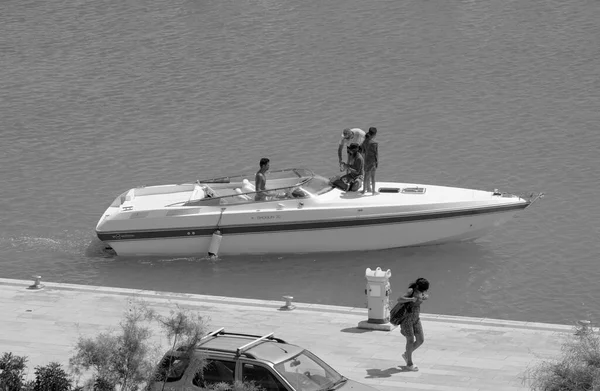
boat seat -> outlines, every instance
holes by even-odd
[[[207,185],[202,185],[205,195],[204,197],[207,198],[212,198],[219,197],[219,193],[218,195],[217,192]]]
[[[237,199],[245,201],[250,200],[250,197],[246,196],[248,195],[243,194],[242,190],[239,188],[235,188],[234,191],[239,195],[236,195],[236,197]]]
[[[255,192],[255,187],[248,179],[244,178],[242,182],[242,191],[247,193],[250,192]]]
[[[205,196],[205,190],[201,186],[195,185],[194,189],[190,197],[190,201],[195,200],[199,200],[204,198]]]

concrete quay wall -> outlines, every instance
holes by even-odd
[[[397,328],[391,331],[357,329],[358,323],[367,319],[367,309],[302,303],[294,303],[296,307],[293,311],[281,311],[284,301],[270,301],[214,296],[43,282],[44,287],[38,290],[28,289],[32,281],[0,279],[0,354],[6,352],[27,356],[30,376],[35,366],[57,361],[66,365],[79,335],[94,336],[103,331],[115,329],[131,304],[142,302],[160,313],[167,314],[178,306],[198,312],[208,320],[210,330],[224,327],[228,331],[263,335],[273,331],[277,337],[309,349],[329,363],[345,376],[383,390],[504,390],[528,390],[527,383],[522,380],[527,369],[541,359],[559,357],[562,338],[573,333],[573,326],[427,314],[421,316],[425,334],[425,344],[413,354],[415,363],[421,369],[417,372],[403,371],[404,362],[401,356],[406,341]],[[167,344],[156,325],[156,343]]]

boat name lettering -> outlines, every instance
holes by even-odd
[[[269,215],[265,216],[257,216],[256,218],[259,220],[265,220],[280,219],[281,217],[281,215]]]

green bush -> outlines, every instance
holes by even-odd
[[[147,322],[154,321],[158,322],[165,333],[173,349],[180,349],[191,356],[201,338],[206,332],[205,320],[197,313],[193,313],[178,306],[176,310],[171,310],[169,316],[161,316],[148,309],[144,302],[138,302],[131,305],[120,324],[120,329],[116,332],[103,332],[92,338],[86,337],[80,337],[75,348],[75,354],[70,358],[69,362],[74,372],[79,375],[91,371],[93,378],[86,386],[94,391],[136,391],[145,384],[156,383],[154,371],[155,363],[151,359],[149,340],[151,336]],[[200,360],[192,360],[193,364],[201,368],[204,363]],[[241,391],[255,391],[250,388]],[[162,382],[162,389],[166,384]]]
[[[149,358],[149,346],[147,342],[151,336],[150,330],[144,322],[149,320],[148,312],[142,306],[132,306],[121,321],[119,331],[115,333],[100,333],[94,338],[80,337],[75,348],[75,355],[69,359],[72,370],[78,375],[86,371],[92,370],[94,378],[89,386],[96,391],[111,391],[118,387],[122,391],[135,391],[147,380],[148,374],[152,371],[153,365]]]
[[[45,366],[39,366],[35,368],[35,381],[33,387],[33,391],[70,391],[72,387],[72,381],[67,373],[62,368],[61,364],[56,362],[52,362]]]
[[[97,376],[94,380],[93,385],[92,387],[93,391],[114,391],[115,389],[114,385],[109,381],[99,376]]]
[[[196,358],[194,353],[197,346],[202,337],[206,334],[206,322],[198,313],[194,313],[182,308],[177,305],[177,310],[170,310],[170,316],[162,316],[157,314],[151,313],[151,317],[159,322],[167,337],[171,344],[171,349],[178,350],[191,361],[189,365],[197,371],[201,370],[205,364],[204,360]],[[148,384],[162,383],[160,391],[164,391],[166,384],[166,379],[158,380],[155,373],[148,380]],[[171,371],[171,361],[168,366],[167,373]]]
[[[562,354],[560,358],[553,360],[543,360],[530,370],[525,380],[529,380],[531,389],[535,391],[600,391],[600,332],[591,330],[583,331],[579,330],[575,335],[567,337],[562,347]]]
[[[7,391],[20,391],[24,383],[24,374],[26,366],[27,357],[15,356],[10,352],[7,353],[4,353],[0,360],[0,390]]]

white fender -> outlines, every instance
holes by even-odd
[[[219,230],[217,230],[213,233],[209,247],[208,254],[210,256],[216,256],[218,255],[218,251],[220,247],[222,236]]]

